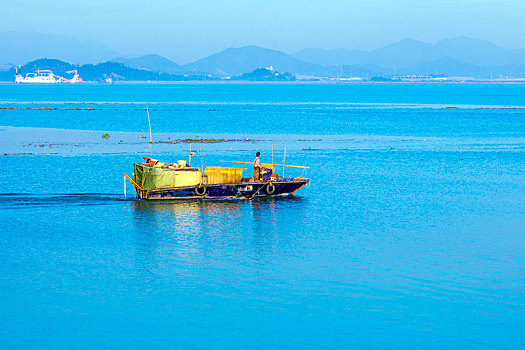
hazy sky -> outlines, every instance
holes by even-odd
[[[158,53],[182,64],[232,46],[258,45],[291,53],[306,47],[373,49],[404,38],[410,38],[433,42],[446,38],[462,35],[491,41],[504,47],[525,48],[525,0],[327,0],[323,1],[301,0],[247,0],[243,1],[225,0],[220,1],[202,0],[181,1],[175,0],[78,0],[0,0],[0,31],[37,32],[70,35],[78,39],[98,41],[123,54]]]

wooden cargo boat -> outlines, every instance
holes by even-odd
[[[253,198],[261,197],[293,194],[302,187],[309,183],[309,179],[302,176],[295,178],[285,178],[275,173],[275,167],[284,167],[308,169],[308,167],[300,166],[273,164],[261,164],[264,170],[262,180],[255,180],[251,178],[243,178],[242,173],[246,168],[216,166],[210,167],[192,167],[187,165],[185,161],[178,161],[178,163],[166,163],[144,157],[145,163],[134,163],[134,169],[133,178],[123,174],[134,186],[137,198],[141,200],[165,200],[188,199]],[[253,164],[248,162],[232,162],[230,163]]]

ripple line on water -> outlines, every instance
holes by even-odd
[[[406,108],[415,109],[525,109],[525,106],[515,105],[499,105],[455,104],[435,104],[413,103],[377,103],[355,102],[314,101],[267,102],[243,101],[180,101],[176,102],[162,101],[157,102],[155,101],[18,101],[0,100],[0,104],[7,105],[104,105],[145,105],[149,106],[156,105],[216,105],[249,106],[249,105],[260,106],[345,106],[357,108],[363,108],[408,109]],[[13,109],[12,107],[6,109]]]

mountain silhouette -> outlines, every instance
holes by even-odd
[[[458,37],[440,41],[436,45],[417,40],[405,39],[378,49],[370,51],[361,51],[346,49],[329,50],[325,49],[305,49],[293,54],[294,58],[322,65],[336,65],[369,64],[376,65],[392,69],[398,69],[436,60],[446,57],[466,63],[481,66],[496,66],[518,64],[525,64],[525,49],[507,49],[483,40],[477,40],[465,37]]]
[[[231,76],[251,72],[258,68],[268,67],[272,66],[275,70],[297,74],[307,75],[318,74],[325,72],[325,68],[316,64],[302,61],[295,58],[283,52],[256,46],[247,46],[239,48],[229,48],[217,53],[188,64],[181,67],[186,71],[193,72],[206,72],[220,76]]]

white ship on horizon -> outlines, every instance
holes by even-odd
[[[24,78],[20,72],[15,77],[15,83],[29,83],[44,84],[67,83],[76,83],[84,81],[79,77],[77,70],[68,71],[67,74],[73,73],[74,75],[72,79],[67,79],[60,76],[56,75],[50,70],[38,70],[35,72],[26,74]]]

